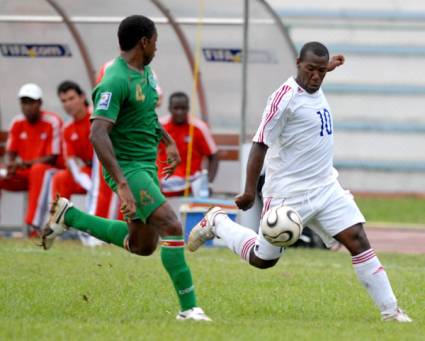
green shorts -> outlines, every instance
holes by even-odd
[[[157,169],[156,165],[151,163],[120,161],[119,163],[121,170],[122,170],[132,192],[136,202],[136,218],[141,220],[145,223],[150,215],[167,200],[165,198],[160,189],[159,180],[157,174]],[[117,185],[110,175],[104,170],[104,176],[106,181],[115,193],[117,189]]]

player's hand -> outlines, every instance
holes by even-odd
[[[127,220],[131,220],[136,214],[136,203],[133,195],[128,185],[129,184],[125,182],[120,184],[119,183],[117,190],[118,195],[121,201],[121,209],[120,207],[121,212],[125,218]]]
[[[11,162],[6,165],[7,173],[7,177],[9,177],[15,174],[17,169],[18,167],[19,169],[19,164],[17,162],[13,161],[14,162]]]
[[[332,56],[332,57],[328,64],[327,68],[327,72],[333,71],[335,68],[340,66],[344,64],[345,60],[345,57],[342,55],[334,55],[336,56]]]
[[[168,165],[163,168],[162,174],[166,180],[167,179],[174,173],[174,172],[177,166],[177,165],[181,163],[181,160],[180,155],[176,146],[173,142],[172,144],[170,144],[166,147],[167,159],[166,164]]]
[[[245,192],[235,197],[235,203],[239,209],[244,210],[244,211],[250,209],[253,205],[255,201],[255,193],[247,193]]]

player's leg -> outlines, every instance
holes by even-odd
[[[380,310],[383,320],[396,320],[400,322],[411,322],[411,319],[398,307],[397,300],[393,292],[389,279],[385,270],[379,259],[370,245],[362,224],[356,224],[333,236],[348,249],[352,256],[352,263],[355,271],[359,279],[366,289],[373,300]]]
[[[64,232],[64,230],[71,227],[86,233],[103,241],[121,247],[123,247],[138,254],[151,254],[155,248],[158,237],[158,232],[155,232],[152,227],[146,225],[145,223],[148,216],[166,200],[161,196],[159,201],[155,201],[153,196],[149,194],[150,188],[156,188],[150,175],[146,171],[137,168],[133,169],[129,169],[124,169],[124,173],[135,198],[137,210],[135,219],[128,226],[126,222],[102,218],[84,212],[76,208],[65,198],[58,198],[53,204],[50,213],[48,225],[43,232],[43,247],[48,250],[52,245],[55,238]]]
[[[169,275],[175,288],[181,308],[181,312],[176,318],[181,319],[208,320],[210,319],[203,313],[202,309],[196,307],[196,297],[192,279],[191,272],[185,260],[184,251],[184,240],[182,227],[170,205],[166,201],[160,190],[156,167],[152,167],[131,172],[127,178],[128,182],[136,200],[137,208],[137,215],[141,220],[146,222],[143,227],[145,229],[134,231],[135,235],[130,234],[129,239],[128,246],[131,251],[135,247],[140,250],[149,254],[153,252],[157,244],[159,234],[161,235],[160,248],[162,264]],[[152,237],[146,240],[146,236]]]
[[[157,228],[160,233],[161,237],[160,245],[161,259],[163,265],[173,283],[177,295],[179,300],[181,310],[176,319],[183,320],[189,319],[210,321],[201,308],[197,307],[195,290],[190,269],[185,259],[184,250],[184,238],[182,226],[172,208],[167,202],[163,202],[163,204],[154,211],[148,218],[148,224]],[[157,192],[150,191],[149,193],[158,200],[164,197],[157,186]]]
[[[238,224],[230,219],[225,212],[225,211],[218,207],[214,207],[208,211],[204,218],[193,228],[189,237],[188,247],[190,251],[196,251],[204,242],[217,236],[222,239],[231,250],[251,265],[258,268],[263,269],[269,268],[275,265],[283,252],[283,248],[274,246],[267,242],[260,231],[258,234],[251,229]],[[281,204],[281,200],[273,200],[266,197],[263,209],[263,215],[271,206]]]
[[[368,239],[363,227],[364,218],[350,194],[342,189],[338,182],[328,188],[326,193],[322,193],[321,197],[324,201],[321,210],[316,217],[317,222],[338,241],[345,246],[352,256],[352,261],[354,269],[358,277],[381,312],[383,319],[393,319],[403,322],[410,322],[410,318],[398,308],[397,301],[385,270],[371,247]]]

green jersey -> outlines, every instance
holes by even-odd
[[[138,161],[155,163],[157,155],[157,148],[162,135],[155,108],[158,98],[155,79],[149,66],[145,66],[143,72],[131,68],[122,57],[117,57],[107,70],[100,83],[94,88],[92,96],[94,107],[92,118],[104,119],[114,123],[110,135],[117,161]]]

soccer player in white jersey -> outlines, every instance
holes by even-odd
[[[399,308],[385,270],[371,247],[363,227],[365,219],[350,194],[342,188],[337,180],[337,172],[333,167],[333,133],[332,112],[320,86],[326,74],[344,61],[342,55],[329,61],[329,52],[323,44],[316,42],[311,42],[304,45],[297,60],[297,78],[291,77],[278,88],[269,98],[258,129],[254,137],[247,166],[245,189],[234,201],[241,210],[248,210],[254,203],[257,182],[264,162],[266,167],[265,184],[262,191],[264,202],[263,213],[271,207],[285,204],[294,208],[298,211],[304,223],[316,231],[329,247],[337,240],[346,247],[352,256],[352,264],[358,277],[381,312],[382,319],[388,321],[411,322],[410,318]],[[261,233],[257,233],[232,221],[220,207],[213,207],[193,229],[189,237],[188,250],[195,251],[207,240],[217,236],[226,242],[228,247],[238,254],[252,266],[263,269],[275,266],[284,249],[272,245],[266,241]]]

